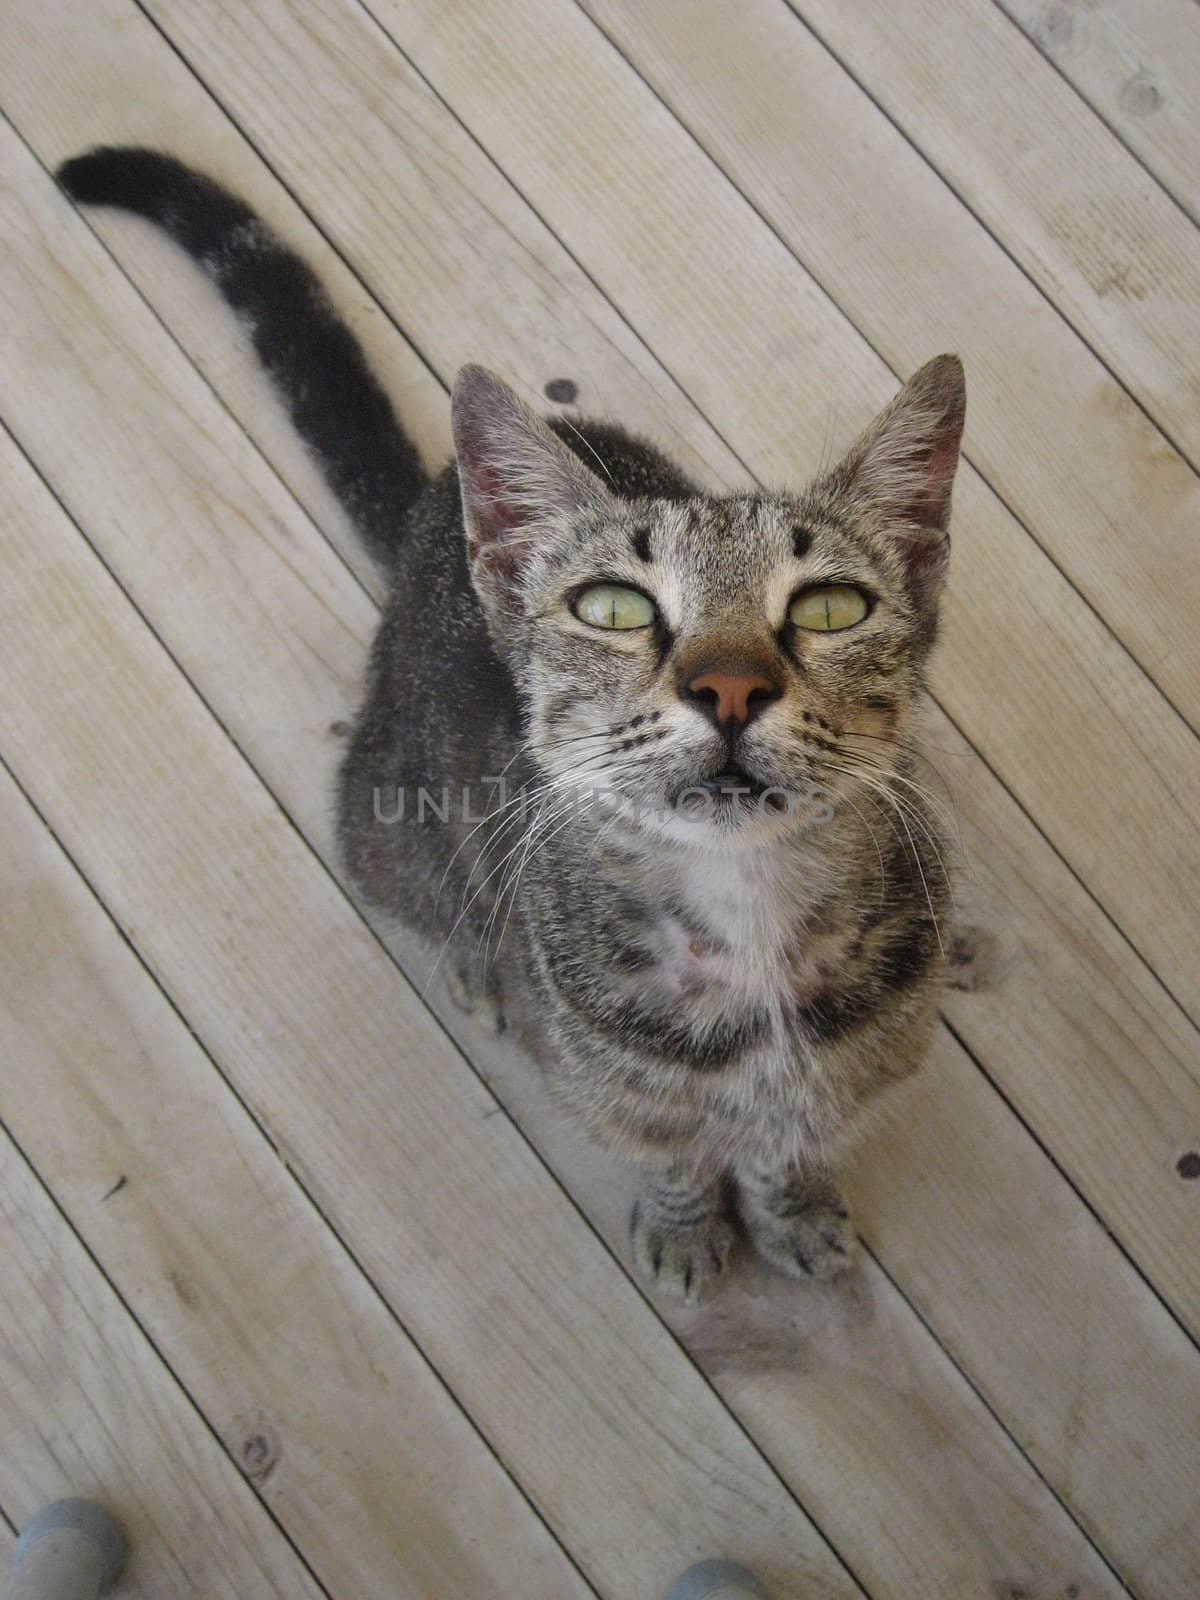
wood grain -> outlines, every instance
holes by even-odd
[[[159,1600],[164,1595],[216,1600],[319,1600],[323,1590],[314,1582],[113,1291],[108,1287],[8,1136],[0,1128],[0,1221],[5,1241],[0,1257],[0,1421],[5,1445],[0,1454],[0,1502],[19,1527],[50,1500],[73,1494],[102,1501],[120,1521],[130,1542],[130,1560],[120,1593],[132,1600]]]
[[[1200,380],[1193,354],[1200,344],[1200,289],[1194,225],[991,0],[902,0],[887,6],[845,6],[834,0],[788,0],[936,167],[1195,464],[1200,458]]]
[[[6,904],[22,906],[22,938],[0,945],[0,1051],[22,1067],[0,1078],[0,1116],[150,1337],[329,1593],[421,1597],[437,1593],[582,1599],[591,1593],[213,1067],[8,776],[0,771],[0,879]]]
[[[254,1115],[419,1346],[597,1590],[618,1600],[636,1570],[653,1592],[714,1547],[759,1568],[783,1600],[804,1600],[814,1587],[840,1599],[861,1593],[791,1496],[439,1028],[215,722],[10,442],[0,449],[0,513],[11,615],[0,646],[0,699],[9,761],[43,813]]]
[[[124,397],[124,412],[127,421],[136,415],[137,454],[146,457],[149,441],[158,431],[162,439],[163,473],[170,462],[172,471],[179,472],[189,458],[189,452],[195,448],[203,453],[188,470],[196,476],[191,494],[196,494],[195,482],[212,483],[215,462],[203,455],[213,446],[204,444],[207,430],[217,432],[221,444],[227,450],[233,447],[225,440],[226,426],[222,425],[207,393],[192,396],[186,370],[160,333],[153,339],[141,332],[133,335],[140,347],[143,339],[147,341],[134,368],[118,367],[114,357],[112,367],[103,366],[98,355],[90,353],[85,370],[107,377],[106,389],[120,389]],[[259,742],[253,722],[248,718],[245,700],[249,676],[241,664],[246,650],[259,653],[258,687],[255,692],[262,697],[263,716],[271,722],[294,720],[298,693],[281,685],[294,678],[295,670],[287,653],[274,642],[275,630],[264,628],[244,634],[241,644],[235,644],[237,613],[214,593],[201,605],[196,605],[194,590],[192,615],[196,625],[203,627],[210,638],[202,651],[197,649],[199,641],[189,637],[191,630],[183,626],[180,618],[169,619],[173,649],[188,663],[189,669],[201,673],[206,691],[211,694],[220,687],[222,719],[230,718],[241,740],[252,746]],[[92,522],[96,535],[101,536],[114,561],[123,570],[132,590],[140,594],[145,604],[151,604],[152,588],[134,569],[142,562],[140,552],[145,542],[133,529],[122,538],[121,525],[131,512],[120,510],[129,503],[129,492],[124,486],[133,482],[136,457],[121,430],[113,430],[103,435],[103,450],[117,452],[110,460],[123,463],[123,468],[103,474],[103,486],[97,485],[92,472],[89,492]],[[108,348],[130,331],[124,325],[127,319],[131,326],[140,326],[131,306],[127,308],[120,305],[119,279],[91,292],[92,303],[76,314],[81,327],[73,327],[75,318],[69,316],[62,301],[51,298],[51,324],[56,320],[62,324],[56,335],[59,345],[71,345],[95,319],[104,327],[100,349]],[[294,764],[286,794],[292,814],[319,819],[311,824],[313,834],[319,837],[324,806],[323,795],[313,793],[311,774],[320,768],[323,751],[328,752],[327,743],[305,749],[305,736],[302,728],[296,739],[289,758],[285,759],[282,747],[271,759],[285,763],[276,771],[283,771],[285,766]],[[54,240],[56,250],[70,259],[72,280],[77,289],[89,279],[86,261],[97,253],[90,247],[80,225],[64,208],[55,213],[43,203],[37,213],[46,218],[58,214],[61,227]],[[165,361],[171,385],[196,413],[182,434],[169,415],[159,420],[161,408],[154,386],[147,394],[142,391],[143,374],[154,369],[156,361]],[[990,1561],[990,1553],[995,1547],[995,1533],[973,1538],[962,1537],[960,1524],[958,1553],[944,1521],[933,1548],[945,1552],[948,1574],[954,1574],[953,1560],[957,1560],[960,1572],[964,1561]],[[70,386],[65,384],[46,399],[48,407],[53,407],[55,415],[73,414],[75,425],[71,431],[74,436],[87,439],[100,449],[100,437],[93,430],[104,422],[100,416],[88,421],[94,408],[70,400]],[[811,1492],[807,1486],[812,1474],[811,1451],[805,1447],[803,1395],[797,1395],[794,1409],[787,1414],[791,1419],[793,1461],[798,1483],[804,1483],[806,1503]],[[238,550],[236,563],[222,555],[222,541],[216,540],[207,570],[209,583],[222,572],[244,591],[246,587],[245,573],[256,570]],[[260,579],[264,614],[273,605],[276,613],[290,603],[288,570],[280,566],[270,580],[264,567]],[[74,475],[67,452],[55,449],[50,432],[39,433],[39,450],[54,450],[56,471],[60,468],[69,499],[73,500],[82,494],[83,480]],[[223,492],[237,496],[243,508],[236,519],[243,539],[248,537],[246,531],[264,520],[263,513],[253,511],[244,484],[221,484]],[[1144,1295],[1113,1252],[1109,1268],[1114,1296],[1118,1305],[1122,1305],[1129,1295]],[[1121,1452],[1126,1447],[1109,1434],[1110,1423],[1102,1408],[1093,1438],[1094,1446],[1105,1460],[1112,1461],[1111,1451]],[[153,521],[156,516],[153,499],[147,500],[146,484],[154,485],[155,477],[153,469],[136,481],[136,499],[141,515]],[[870,1432],[855,1436],[848,1463],[859,1465],[858,1458],[866,1459],[874,1449],[878,1433]],[[1076,1548],[1056,1536],[1050,1539],[1049,1531],[1055,1519],[1046,1504],[1041,1502],[1039,1516],[1045,1520],[1047,1544],[1060,1550],[1072,1548],[1076,1551],[1073,1561],[1083,1559]],[[967,1488],[960,1503],[976,1524],[986,1501],[974,1488]],[[1173,1340],[1169,1322],[1160,1312],[1160,1336],[1167,1340],[1161,1357],[1169,1370],[1174,1371]],[[938,1363],[935,1353],[926,1348],[925,1361],[929,1363],[928,1391],[937,1393],[937,1382],[944,1381],[945,1368]],[[996,1101],[1000,1132],[995,1135],[1005,1141],[1024,1137]],[[289,563],[302,563],[307,542],[293,532],[287,541]],[[111,875],[112,892],[122,899],[127,892],[127,870],[118,871],[110,864],[105,870]],[[149,941],[157,937],[153,925],[157,919],[143,910],[136,919],[138,926],[145,929],[142,938]],[[1133,1407],[1140,1429],[1153,1427],[1153,1403],[1150,1416],[1143,1418],[1140,1393]],[[329,645],[323,640],[315,640],[305,653],[305,659],[325,657]],[[956,1409],[963,1404],[961,1393],[954,1404],[939,1402],[939,1417],[946,1411],[952,1419],[963,1414]],[[246,465],[248,480],[255,484],[267,481],[260,464]],[[976,1338],[985,1336],[994,1343],[995,1334],[982,1316],[972,1335]],[[984,1461],[990,1461],[995,1446],[969,1444],[966,1454],[982,1450]],[[51,279],[44,260],[37,271],[29,276],[42,285]],[[266,671],[262,654],[265,642],[270,645],[275,665],[270,673]],[[895,1432],[897,1416],[906,1415],[906,1406],[898,1406],[889,1411],[889,1429]],[[953,1219],[956,1225],[965,1229],[961,1249],[973,1224],[971,1217]],[[976,1196],[976,1203],[990,1208],[998,1202],[994,1194]],[[778,1408],[779,1381],[772,1376],[767,1392],[774,1396],[773,1404]],[[1004,1276],[1003,1258],[997,1261],[1001,1292],[1007,1292],[1003,1286],[1012,1282]],[[914,1533],[909,1559],[915,1560],[922,1540]],[[868,1332],[866,1349],[878,1348],[879,1333]],[[831,1504],[838,1503],[835,1474],[827,1497]],[[211,638],[214,619],[220,619],[221,642]],[[850,1369],[851,1379],[855,1370],[871,1369],[872,1360],[864,1356],[862,1364]],[[1022,1531],[1019,1547],[1027,1552],[1030,1548],[1028,1532]],[[287,929],[295,919],[290,914],[280,914],[280,925]],[[271,497],[271,503],[278,503],[278,491],[263,487],[260,492]],[[196,515],[213,518],[213,509],[205,512],[202,501],[198,501]],[[923,1484],[916,1492],[918,1503],[930,1499]],[[954,1180],[959,1189],[970,1192],[964,1174]],[[219,1010],[222,1019],[230,1006],[223,994]],[[177,486],[169,498],[178,503],[184,490]],[[920,1456],[918,1431],[913,1437],[914,1456]],[[895,1302],[885,1302],[886,1314],[893,1317]],[[858,1481],[843,1467],[843,1482]],[[1030,1492],[1028,1483],[1015,1495],[1018,1500]],[[68,730],[64,735],[68,752],[74,747]],[[228,519],[229,507],[222,504],[217,513]],[[1146,1481],[1157,1485],[1156,1465]],[[878,1468],[891,1477],[890,1468],[880,1461]],[[926,1523],[937,1529],[938,1523],[926,1513]],[[195,1013],[194,1003],[184,1007],[190,1018]],[[331,633],[328,613],[324,625],[326,634]],[[166,611],[156,606],[154,614],[166,617]],[[213,662],[225,662],[222,671],[215,670]],[[294,513],[283,525],[289,528],[295,521]],[[1174,1462],[1163,1461],[1164,1467],[1174,1471]],[[920,1420],[921,1409],[912,1414],[914,1423]],[[980,1466],[983,1473],[990,1475],[992,1466]],[[110,269],[103,272],[105,280],[114,277]],[[38,319],[27,315],[25,323],[31,325]],[[1145,1446],[1140,1435],[1136,1445],[1140,1451]],[[1005,1405],[1013,1404],[1012,1396],[1005,1395]],[[268,1120],[274,1128],[278,1112]],[[785,1338],[788,1322],[781,1321]],[[1045,1270],[1036,1263],[1030,1271]],[[1123,1326],[1119,1310],[1117,1316],[1118,1327]],[[304,689],[297,684],[299,696],[303,697]],[[98,848],[105,850],[111,847],[102,842]],[[274,676],[275,672],[285,674],[283,680]],[[11,231],[16,236],[22,231],[14,227]],[[217,1026],[228,1026],[227,1022],[219,1020]],[[1053,1180],[1053,1173],[1047,1168],[1048,1179]],[[1018,1521],[1010,1526],[1020,1528],[1023,1524]],[[949,1575],[941,1580],[949,1585]],[[208,981],[201,975],[196,982]],[[971,1553],[964,1558],[961,1549]],[[794,1319],[796,1315],[794,1308],[789,1315]],[[197,574],[195,582],[204,582]],[[952,1150],[946,1158],[954,1159]],[[1078,1204],[1069,1198],[1068,1205]],[[946,1587],[947,1595],[955,1591]],[[138,828],[139,836],[146,831]],[[956,1430],[962,1423],[955,1422]],[[223,812],[229,808],[225,802]]]
[[[1003,9],[1195,221],[1200,221],[1200,18],[1193,0],[1097,0],[1085,6],[1065,0],[997,0]]]

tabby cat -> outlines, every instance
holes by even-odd
[[[243,319],[269,376],[389,581],[389,601],[371,654],[369,684],[339,777],[339,841],[363,897],[436,939],[452,995],[483,1018],[506,1019],[540,1062],[553,1095],[593,1135],[645,1169],[631,1224],[636,1262],[665,1289],[696,1299],[727,1269],[737,1220],[764,1258],[797,1279],[826,1279],[846,1266],[854,1236],[834,1177],[867,1107],[921,1064],[930,1042],[944,968],[939,927],[949,894],[938,822],[915,775],[913,737],[947,564],[949,509],[966,403],[960,361],[943,355],[922,368],[842,459],[803,490],[708,494],[650,445],[607,423],[538,419],[498,377],[476,365],[459,372],[451,402],[456,461],[428,482],[384,394],[307,267],[221,187],[159,152],[102,148],[65,164],[59,179],[76,200],[123,207],[155,221],[197,261]]]

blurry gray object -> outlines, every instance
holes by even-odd
[[[673,1585],[665,1600],[769,1600],[769,1597],[755,1576],[745,1568],[725,1561],[709,1560],[689,1568]]]
[[[100,1505],[81,1499],[60,1499],[36,1514],[18,1538],[14,1556],[12,1585],[7,1600],[96,1600],[110,1590],[121,1570],[125,1556],[125,1538],[119,1525]]]
[[[47,1506],[32,1519],[18,1539],[14,1556],[12,1585],[6,1600],[97,1600],[111,1590],[123,1567],[127,1546],[121,1527],[99,1504],[81,1499],[64,1499]],[[770,1600],[756,1577],[745,1568],[725,1561],[708,1560],[690,1568],[674,1583],[665,1600]]]

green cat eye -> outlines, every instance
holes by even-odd
[[[628,630],[644,628],[652,624],[656,616],[656,608],[645,595],[634,589],[612,584],[599,584],[588,588],[576,597],[573,606],[574,613],[582,621],[591,626],[606,629]]]
[[[794,598],[789,607],[788,616],[793,625],[807,631],[841,631],[854,626],[865,618],[869,610],[867,598],[862,592],[848,585],[822,585],[807,589]]]

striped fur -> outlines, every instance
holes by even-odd
[[[735,1208],[763,1255],[798,1278],[822,1278],[846,1265],[853,1240],[833,1176],[872,1107],[926,1055],[940,992],[948,852],[923,782],[916,733],[946,562],[951,488],[963,419],[962,368],[949,356],[924,367],[835,469],[800,491],[706,495],[653,449],[610,424],[541,422],[491,373],[465,368],[453,395],[457,460],[428,485],[383,393],[305,266],[216,184],[153,152],[106,150],[67,164],[62,182],[79,200],[125,206],[155,220],[203,265],[249,328],[266,370],[392,583],[371,654],[368,688],[339,778],[339,830],[347,865],[364,897],[433,937],[456,998],[504,1016],[540,1061],[552,1093],[594,1136],[646,1165],[647,1179],[632,1220],[634,1255],[645,1271],[689,1299],[705,1292],[729,1261]],[[718,728],[686,689],[700,671],[754,670],[773,698],[744,729]],[[788,623],[788,602],[803,586],[852,583],[872,599],[867,618],[842,634],[807,634]],[[600,580],[635,586],[658,607],[654,625],[625,633],[592,629],[573,614],[571,596]],[[703,788],[732,763],[757,787],[742,801]]]

